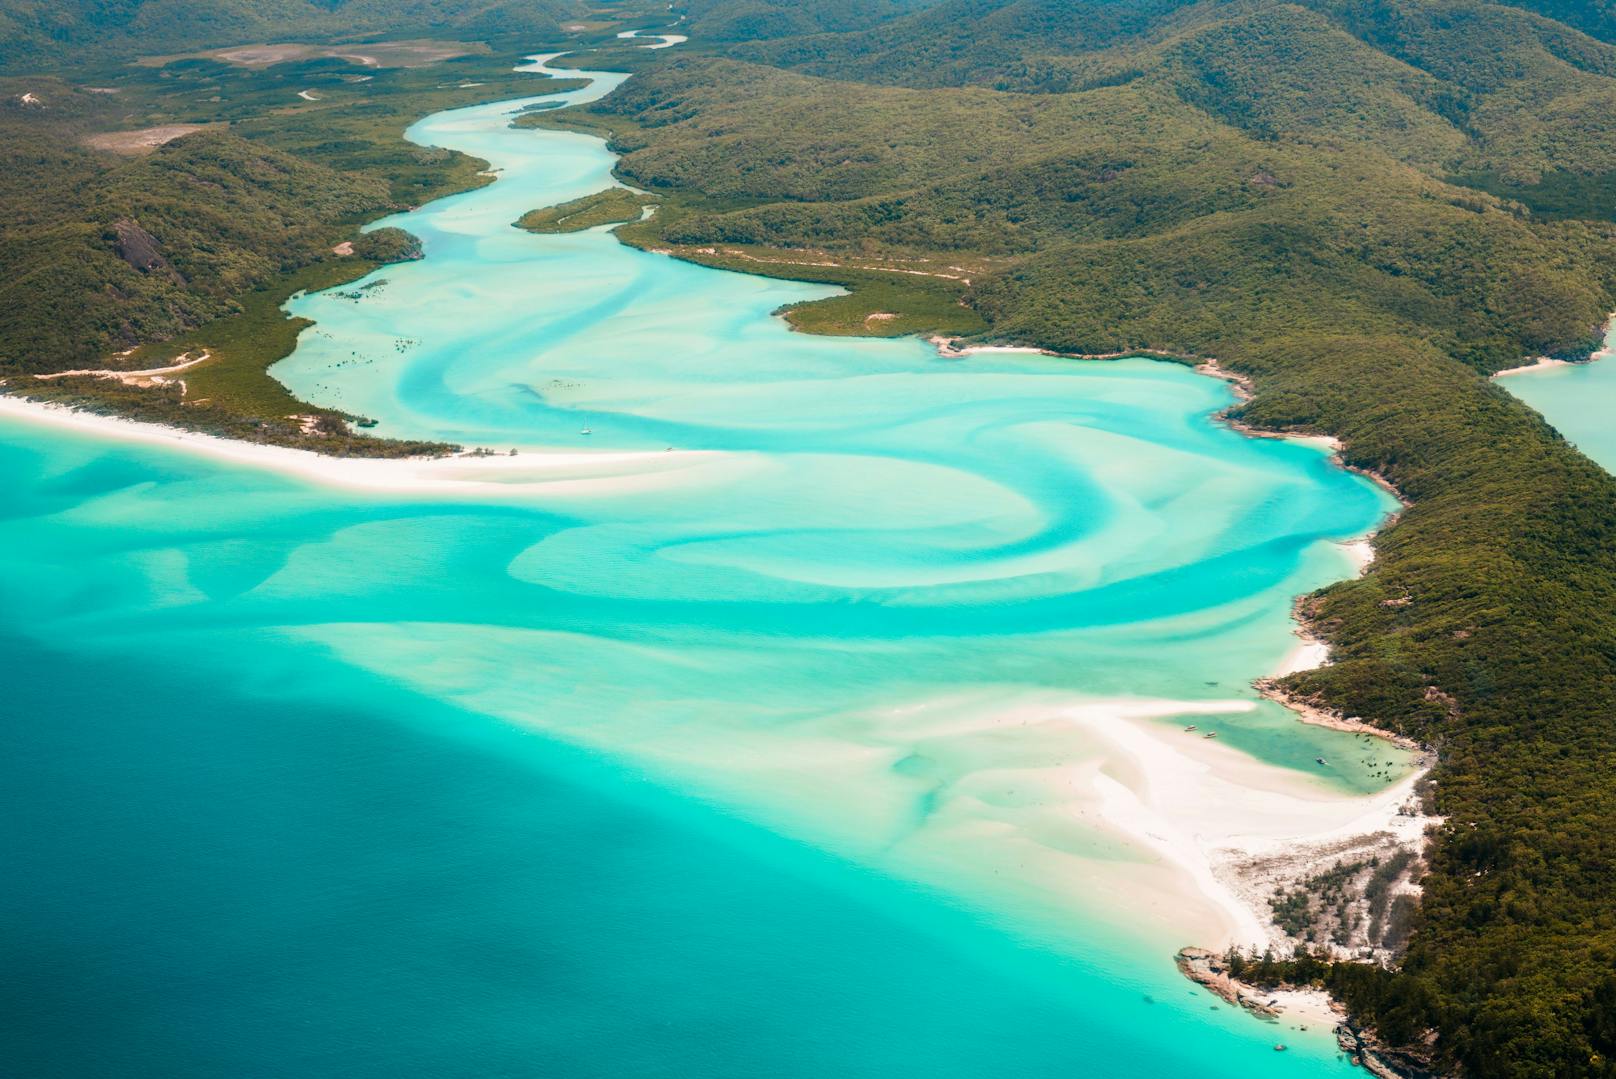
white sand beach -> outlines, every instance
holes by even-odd
[[[1546,357],[1540,357],[1534,362],[1502,370],[1494,373],[1491,377],[1495,379],[1510,376],[1541,372],[1571,365],[1571,361]]]

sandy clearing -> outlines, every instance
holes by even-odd
[[[419,39],[415,40],[340,45],[314,45],[301,43],[251,44],[197,52],[144,58],[137,62],[144,66],[162,66],[180,59],[209,58],[251,68],[262,68],[289,61],[327,57],[342,59],[367,67],[413,67],[426,66],[464,55],[488,53],[488,47],[480,43]]]
[[[224,126],[220,124],[169,124],[128,131],[105,132],[88,135],[83,138],[83,143],[91,148],[126,155],[139,155],[149,153],[158,147],[194,132]]]

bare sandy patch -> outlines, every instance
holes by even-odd
[[[94,377],[121,382],[125,385],[147,388],[165,385],[173,381],[184,382],[171,377],[210,360],[212,355],[204,349],[197,356],[187,352],[175,358],[174,362],[162,367],[140,370],[96,369],[80,369],[34,375],[35,380],[47,381],[70,377]],[[118,353],[119,357],[127,356],[130,352]]]
[[[224,126],[219,124],[170,124],[128,131],[103,132],[85,136],[82,142],[91,148],[131,156],[146,154],[167,143],[197,131]]]
[[[191,53],[142,58],[140,65],[160,67],[180,59],[211,58],[249,68],[262,68],[285,62],[321,58],[337,58],[368,67],[422,67],[465,55],[488,53],[487,45],[476,42],[455,42],[425,39],[341,45],[314,45],[301,43],[251,44]]]

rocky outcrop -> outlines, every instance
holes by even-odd
[[[1295,989],[1265,989],[1234,977],[1226,956],[1202,948],[1186,947],[1176,955],[1177,968],[1188,978],[1227,1002],[1241,1007],[1264,1019],[1275,1020],[1286,1011],[1284,997]],[[1379,1079],[1443,1079],[1444,1073],[1434,1070],[1423,1046],[1393,1049],[1383,1044],[1374,1034],[1349,1018],[1339,1018],[1334,1031],[1339,1048],[1354,1062]],[[1339,1005],[1331,1005],[1338,1017],[1345,1014]]]
[[[121,219],[112,224],[112,239],[115,250],[129,264],[144,273],[167,277],[182,285],[184,280],[163,255],[157,239],[131,219]]]
[[[1359,1027],[1348,1018],[1337,1025],[1335,1032],[1338,1044],[1353,1062],[1380,1079],[1442,1079],[1443,1073],[1433,1070],[1429,1062],[1422,1054],[1409,1050],[1397,1050],[1386,1047],[1369,1031]]]
[[[1266,994],[1256,987],[1237,980],[1231,974],[1225,957],[1206,949],[1187,947],[1180,950],[1176,957],[1177,968],[1188,978],[1227,1002],[1240,1006],[1267,1020],[1277,1018],[1279,1010],[1272,1001],[1272,994]]]

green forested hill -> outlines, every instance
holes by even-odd
[[[1481,366],[1502,366],[1520,355],[1585,340],[1605,311],[1604,226],[1538,223],[1518,207],[1443,181],[1372,146],[1321,145],[1254,133],[1184,99],[1171,85],[1145,80],[1065,94],[1015,94],[970,87],[920,90],[848,84],[753,66],[685,60],[632,82],[598,109],[636,122],[620,139],[627,154],[619,170],[636,185],[744,200],[745,208],[692,211],[667,227],[666,238],[683,243],[809,244],[848,251],[957,252],[1028,258],[1047,252],[1048,264],[1088,266],[1113,261],[1197,283],[1191,294],[1161,310],[1162,325],[1178,327],[1161,346],[1191,349],[1192,326],[1216,323],[1229,314],[1199,282],[1255,283],[1302,256],[1305,273],[1278,272],[1273,287],[1319,294],[1291,314],[1310,323],[1342,319],[1371,329],[1397,319]],[[1109,332],[1083,351],[1110,351],[1119,335]],[[1137,320],[1157,305],[1118,300]],[[1191,245],[1200,252],[1193,266],[1181,253]],[[1127,240],[1128,249],[1096,242]]]
[[[681,7],[702,40],[708,42],[739,42],[784,38],[822,32],[843,32],[871,27],[914,10],[918,10],[938,0],[826,0],[807,4],[792,0],[690,0]]]
[[[1509,4],[1529,10],[1556,20],[1608,41],[1616,41],[1616,4],[1609,0],[1506,0]]]
[[[1456,0],[1302,0],[1292,3],[1079,0],[950,0],[866,30],[749,44],[729,50],[729,55],[827,77],[917,87],[983,86],[1012,91],[1066,93],[1142,79],[1173,89],[1183,100],[1262,138],[1366,140],[1416,163],[1460,171],[1492,168],[1526,181],[1557,165],[1592,174],[1616,169],[1616,47],[1519,8]]]
[[[943,0],[936,4],[892,16],[871,27],[855,32],[822,34],[764,42],[734,50],[732,55],[844,77],[921,86],[991,84],[997,74],[1034,57],[1097,49],[1143,32],[1157,19],[1187,6],[1186,0]]]
[[[1528,356],[1586,350],[1616,301],[1616,54],[1593,15],[1557,23],[1553,6],[1449,0],[1220,0],[1126,4],[1097,0],[946,0],[867,27],[705,47],[641,74],[591,111],[624,153],[620,174],[665,199],[653,224],[631,227],[637,242],[681,245],[687,257],[786,274],[811,249],[817,276],[858,287],[883,266],[927,273],[986,320],[980,337],[1092,354],[1143,348],[1216,358],[1253,378],[1259,394],[1241,415],[1256,426],[1337,434],[1351,463],[1386,475],[1414,504],[1380,539],[1372,572],[1310,599],[1310,613],[1335,644],[1336,664],[1289,680],[1295,693],[1423,739],[1439,749],[1438,810],[1449,820],[1433,849],[1419,924],[1398,972],[1347,964],[1268,967],[1268,974],[1322,979],[1386,1036],[1471,1075],[1540,1077],[1616,1075],[1616,483],[1484,375]],[[894,300],[834,300],[838,326]]]
[[[376,179],[340,173],[222,132],[202,131],[168,144],[145,158],[109,163],[86,151],[61,150],[42,165],[73,171],[79,181],[36,209],[32,222],[0,230],[0,259],[8,268],[0,287],[0,306],[10,313],[0,353],[0,366],[22,371],[103,366],[109,353],[170,336],[236,309],[236,297],[276,274],[314,260],[330,248],[333,223],[377,214],[389,205],[386,185]]]
[[[395,37],[411,33],[435,33],[463,37],[517,34],[553,36],[559,16],[581,12],[583,5],[564,0],[211,0],[206,4],[190,0],[0,0],[0,71],[18,71],[60,66],[92,56],[128,56],[303,37],[326,38],[385,33]]]

